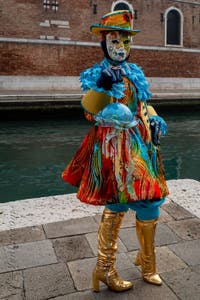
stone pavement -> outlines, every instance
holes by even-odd
[[[122,277],[133,281],[134,285],[132,290],[122,293],[111,292],[103,283],[100,294],[91,291],[91,274],[96,261],[97,249],[97,233],[100,215],[62,221],[40,225],[18,228],[4,231],[0,231],[0,299],[7,300],[75,300],[79,299],[84,300],[118,299],[123,300],[145,299],[164,300],[198,300],[200,296],[200,223],[198,218],[177,204],[170,202],[162,206],[161,215],[157,229],[156,242],[157,269],[163,280],[163,285],[159,287],[145,283],[141,278],[140,268],[135,267],[133,263],[138,247],[138,243],[135,232],[135,217],[133,212],[127,212],[120,230],[117,259],[117,269]]]

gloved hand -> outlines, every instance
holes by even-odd
[[[111,90],[114,83],[118,83],[123,81],[122,77],[124,74],[123,69],[122,71],[121,67],[114,67],[110,68],[111,67],[104,69],[101,74],[101,75],[97,81],[97,86],[106,90]]]
[[[158,116],[151,116],[150,119],[150,123],[151,133],[152,141],[155,146],[160,145],[160,140],[159,142],[160,137],[165,135],[167,131],[167,125],[163,119],[164,118],[162,118]]]

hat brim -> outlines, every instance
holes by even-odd
[[[126,28],[124,28],[116,26],[106,26],[98,24],[95,24],[90,26],[90,31],[95,34],[97,35],[101,35],[102,32],[107,31],[120,31],[127,32],[131,35],[133,36],[140,32],[140,30],[133,30]]]

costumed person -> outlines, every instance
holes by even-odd
[[[101,37],[101,46],[105,56],[102,62],[82,72],[80,78],[83,90],[87,92],[81,101],[87,120],[96,122],[84,139],[79,149],[69,164],[62,173],[62,178],[69,183],[78,187],[77,198],[86,203],[94,205],[105,205],[98,233],[98,254],[97,263],[93,273],[93,290],[99,292],[99,281],[104,283],[112,290],[120,292],[132,288],[133,284],[119,277],[115,267],[118,235],[122,220],[126,212],[130,209],[136,211],[136,230],[140,245],[135,264],[141,266],[142,277],[146,282],[157,285],[161,285],[162,281],[156,270],[154,247],[154,239],[157,221],[159,214],[159,208],[168,193],[159,148],[159,142],[160,136],[165,135],[167,126],[164,120],[158,116],[152,106],[147,105],[147,101],[151,96],[148,83],[141,68],[135,64],[127,62],[130,52],[131,38],[140,30],[134,30],[132,25],[133,19],[132,12],[125,10],[108,13],[101,18],[101,23],[92,25],[91,32]]]

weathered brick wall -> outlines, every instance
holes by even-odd
[[[51,9],[46,11],[43,7],[43,0],[10,0],[0,2],[0,36],[18,38],[28,38],[38,39],[42,36],[51,36],[57,39],[68,39],[74,41],[93,41],[97,42],[98,38],[90,33],[89,28],[92,23],[99,23],[100,17],[105,13],[111,10],[111,7],[114,1],[108,0],[58,0],[59,4],[59,8],[56,13]],[[26,44],[8,43],[4,42],[0,44],[0,75],[78,75],[83,69],[102,59],[102,53],[99,47],[64,46],[58,45]],[[200,12],[200,6],[169,0],[156,0],[152,1],[148,0],[132,0],[128,1],[137,12],[138,17],[134,22],[134,27],[142,31],[134,39],[134,45],[157,46],[164,46],[164,23],[160,19],[160,14],[165,12],[168,8],[174,6],[181,10],[184,18],[184,34],[183,46],[186,48],[196,48],[200,49],[200,22],[199,18]],[[145,72],[148,76],[179,77],[200,77],[200,62],[199,53],[193,53],[165,51],[135,50],[131,57],[131,61],[136,62],[144,68]],[[64,27],[59,25],[54,21],[65,21]],[[97,4],[97,14],[93,12],[93,4]]]
[[[99,23],[101,16],[110,11],[114,1],[108,0],[58,0],[59,4],[59,8],[56,13],[51,9],[47,10],[43,9],[43,0],[11,0],[0,2],[0,36],[11,37],[36,38],[40,38],[40,36],[53,36],[57,39],[62,38],[67,38],[72,40],[87,41],[96,41],[96,37],[90,34],[89,28],[92,23]],[[195,48],[200,48],[200,23],[199,19],[200,11],[200,6],[169,0],[136,0],[132,1],[128,1],[137,12],[138,18],[134,22],[134,27],[140,29],[141,33],[136,37],[135,43],[141,45],[145,45],[164,46],[164,23],[160,19],[160,13],[164,13],[169,7],[176,7],[181,10],[184,18],[184,47]],[[62,28],[55,24],[50,23],[55,20],[59,20],[69,22],[69,28],[65,27]],[[97,13],[93,14],[93,3],[97,4]],[[40,26],[45,20],[50,21],[49,26]]]
[[[0,46],[0,75],[41,75],[78,76],[81,71],[97,62],[100,62],[103,57],[102,52],[100,47],[79,46],[63,46],[53,45],[31,44],[3,43]],[[146,75],[150,77],[200,77],[200,57],[199,53],[180,52],[170,51],[136,50],[132,50],[130,61],[136,63],[142,67]]]

